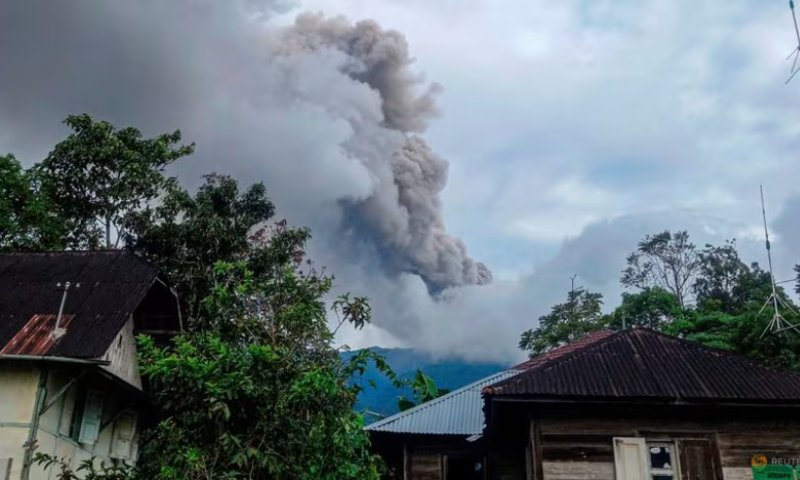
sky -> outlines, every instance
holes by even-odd
[[[311,226],[315,236],[308,253],[336,275],[337,289],[371,298],[375,323],[359,333],[342,328],[338,341],[355,348],[372,345],[407,346],[474,359],[512,361],[519,359],[518,336],[565,296],[573,274],[580,285],[605,294],[607,310],[618,304],[624,258],[645,234],[686,228],[698,244],[736,238],[744,258],[766,264],[759,187],[764,186],[777,280],[792,278],[792,266],[800,261],[799,122],[795,110],[800,98],[800,78],[785,85],[792,63],[785,58],[796,45],[789,8],[783,0],[561,1],[519,0],[230,0],[177,0],[171,3],[73,0],[54,6],[45,0],[3,0],[0,15],[0,151],[12,152],[28,164],[39,160],[65,132],[60,122],[67,114],[85,112],[153,134],[178,128],[199,145],[195,157],[175,169],[189,185],[211,169],[246,182],[263,181],[289,223]],[[307,10],[347,20],[295,19]],[[493,282],[477,286],[481,262],[492,271]],[[378,23],[352,26],[362,19]]]

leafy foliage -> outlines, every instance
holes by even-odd
[[[370,454],[362,417],[352,410],[357,391],[347,385],[348,376],[356,372],[366,357],[344,365],[331,345],[332,333],[328,328],[322,296],[330,290],[330,281],[313,270],[303,275],[290,266],[281,271],[281,276],[264,283],[242,265],[218,263],[214,291],[204,304],[204,313],[217,320],[206,329],[179,337],[174,349],[159,349],[146,337],[141,340],[141,372],[150,379],[164,418],[148,438],[143,456],[149,459],[139,471],[145,478],[162,479],[261,479],[284,478],[315,479],[378,478],[377,459]],[[340,322],[354,324],[366,321],[365,311],[352,307],[353,302],[343,298],[333,305],[342,315]]]
[[[25,171],[13,155],[0,156],[0,251],[55,250],[63,248],[64,223],[60,217],[54,213],[54,207],[49,198],[41,193],[41,179],[37,171]]]
[[[685,231],[674,233],[665,231],[660,233],[646,236],[638,245],[637,249],[626,258],[627,266],[622,275],[620,282],[624,287],[641,289],[657,287],[670,292],[677,298],[680,305],[684,306],[691,288],[698,273],[700,259],[695,245],[689,241],[689,234]]]
[[[194,145],[180,145],[180,131],[145,139],[135,128],[116,129],[112,124],[81,115],[66,118],[74,132],[58,144],[43,162],[25,171],[13,156],[0,157],[0,249],[73,249],[112,246],[112,227],[117,231],[116,240],[154,263],[179,292],[190,330],[168,347],[158,346],[148,337],[140,338],[140,366],[161,415],[156,426],[142,433],[137,468],[97,465],[89,459],[74,471],[63,459],[37,452],[36,461],[46,468],[57,468],[57,479],[121,480],[268,479],[379,479],[381,461],[371,453],[362,417],[352,408],[362,386],[352,380],[363,374],[370,363],[396,384],[402,384],[382,357],[366,350],[343,360],[333,345],[334,334],[343,326],[360,329],[370,321],[371,311],[367,298],[344,295],[326,305],[334,280],[305,257],[304,247],[311,234],[305,229],[288,227],[285,221],[269,224],[276,210],[261,183],[243,189],[229,176],[207,175],[204,184],[193,196],[164,173],[171,163],[192,153]],[[417,400],[424,401],[442,392],[420,371],[425,388]],[[332,317],[339,322],[333,330],[327,326]]]
[[[158,206],[145,208],[128,216],[125,221],[126,231],[125,242],[128,247],[157,266],[167,282],[177,290],[187,318],[198,319],[204,298],[212,293],[215,262],[245,262],[248,269],[256,279],[263,279],[275,273],[274,269],[278,269],[303,257],[303,245],[311,237],[307,229],[289,229],[284,221],[269,226],[265,224],[274,216],[275,208],[261,183],[254,184],[242,192],[234,178],[212,174],[205,176],[205,182],[193,197],[185,189],[171,188]]]
[[[83,460],[77,468],[73,470],[70,466],[67,459],[57,457],[52,455],[36,452],[33,458],[34,463],[47,469],[55,466],[58,470],[56,477],[59,480],[131,480],[132,469],[124,465],[111,465],[100,462],[99,467],[95,465],[95,458]]]
[[[622,285],[638,291],[623,293],[621,304],[609,315],[600,315],[602,297],[593,293],[583,310],[577,307],[576,297],[586,293],[572,290],[566,303],[554,306],[550,314],[541,318],[539,327],[522,334],[520,347],[534,356],[575,340],[589,332],[603,328],[621,329],[636,326],[642,326],[714,347],[728,350],[759,359],[769,365],[800,370],[800,331],[765,333],[774,313],[771,308],[762,308],[772,292],[772,278],[756,262],[748,266],[740,259],[734,239],[719,246],[707,245],[700,251],[691,243],[687,232],[663,233],[646,236],[627,260],[628,265],[621,279]],[[781,287],[775,288],[782,306],[781,313],[786,320],[794,325],[800,322],[797,308]],[[687,302],[689,291],[693,294],[695,302]]]
[[[41,182],[41,191],[54,205],[60,217],[67,222],[67,248],[96,248],[102,245],[111,247],[111,227],[119,228],[126,214],[141,208],[176,182],[164,175],[166,167],[178,159],[193,153],[194,145],[179,145],[181,138],[180,131],[145,139],[139,130],[132,127],[117,129],[110,123],[103,121],[96,122],[87,114],[67,117],[64,123],[72,129],[73,133],[57,144],[45,159],[35,167]]]
[[[524,332],[519,343],[519,348],[530,353],[531,358],[537,356],[554,348],[568,344],[591,332],[601,329],[607,320],[602,316],[602,294],[590,292],[582,288],[575,288],[573,276],[573,287],[568,293],[567,302],[553,306],[550,313],[539,318],[539,327]]]
[[[412,380],[406,380],[406,385],[412,389],[414,397],[410,398],[403,396],[398,399],[398,407],[400,411],[405,411],[416,406],[450,393],[449,389],[438,388],[433,379],[424,374],[421,370],[417,370]]]

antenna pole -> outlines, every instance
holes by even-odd
[[[765,308],[771,304],[774,310],[773,318],[761,335],[762,339],[768,330],[777,333],[785,330],[792,329],[800,333],[800,329],[795,325],[793,325],[781,316],[779,307],[780,301],[778,297],[771,256],[771,247],[769,239],[768,228],[766,219],[765,204],[763,190],[763,186],[760,186],[760,192],[762,211],[762,216],[765,234],[765,242],[768,258],[768,263],[771,286],[771,294],[760,311],[759,313],[763,312]],[[793,310],[787,305],[787,307],[791,312]]]
[[[65,329],[60,327],[60,322],[62,317],[65,304],[67,296],[69,290],[73,285],[69,282],[65,282],[63,285],[63,293],[58,313],[56,320],[54,329],[51,336],[55,339],[61,338],[66,332]],[[74,285],[75,288],[80,288],[80,283]],[[62,284],[58,282],[57,287],[61,288]]]
[[[789,4],[792,15],[794,27],[796,35],[797,41],[797,45],[791,54],[787,55],[787,60],[793,56],[795,57],[793,63],[789,78],[786,80],[785,84],[788,84],[800,70],[796,69],[797,65],[798,58],[800,55],[800,28],[799,30],[795,12],[793,0],[789,0]]]
[[[773,305],[775,310],[775,316],[779,315],[779,310],[777,298],[777,292],[773,272],[773,268],[771,256],[771,249],[766,218],[764,197],[763,190],[763,186],[760,186],[760,191],[762,211],[762,216],[765,233],[765,242],[768,258],[768,264],[770,275]]]

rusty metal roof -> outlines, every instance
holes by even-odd
[[[157,273],[153,266],[131,253],[117,250],[110,251],[39,253],[12,253],[0,254],[0,350],[5,354],[47,355],[80,358],[97,358],[103,355],[121,328],[142,300],[156,279]],[[80,288],[71,288],[67,295],[61,323],[69,322],[65,335],[56,341],[51,335],[64,291],[57,284],[80,284]]]
[[[735,403],[775,403],[800,401],[800,373],[768,367],[746,357],[638,327],[610,335],[576,349],[555,359],[541,363],[514,377],[484,388],[484,396],[503,396],[543,397],[549,399],[610,399],[677,401],[697,401]]]
[[[523,362],[511,369],[516,370],[526,370],[538,366],[593,343],[605,338],[616,333],[612,330],[605,329],[590,333],[580,338],[574,342],[554,349]]]
[[[56,321],[58,316],[54,314],[47,315],[36,315],[32,316],[23,328],[19,330],[15,336],[0,350],[0,355],[35,355],[42,356],[47,355],[60,339],[54,336]],[[62,315],[59,321],[59,328],[67,329],[75,315]]]

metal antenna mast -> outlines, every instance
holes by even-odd
[[[794,55],[794,59],[792,67],[789,78],[786,80],[785,84],[788,84],[791,79],[800,71],[800,69],[797,69],[798,58],[800,57],[800,29],[798,29],[798,25],[796,16],[794,8],[794,4],[793,0],[789,0],[789,4],[791,11],[796,35],[797,41],[797,45],[793,51],[786,59],[788,60]]]
[[[763,186],[760,186],[762,213],[764,226],[769,270],[772,292],[759,312],[760,315],[770,304],[774,309],[774,314],[772,319],[761,335],[761,339],[769,330],[773,333],[778,333],[786,330],[793,329],[800,334],[800,329],[786,320],[780,313],[780,305],[784,307],[796,314],[790,306],[784,304],[778,297],[775,279],[772,266],[771,253],[765,209]]]

